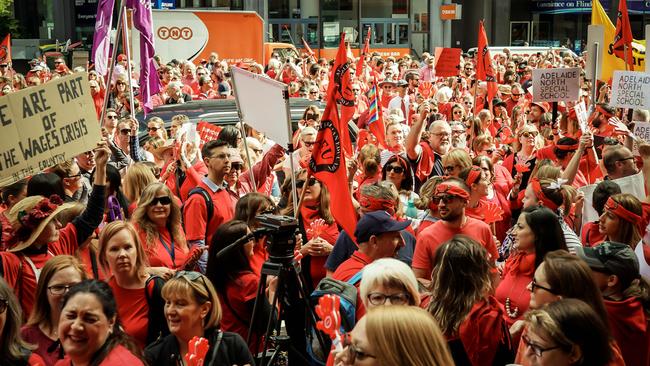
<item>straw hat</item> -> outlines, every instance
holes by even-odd
[[[160,159],[162,159],[164,152],[170,149],[174,149],[175,140],[173,139],[167,139],[162,145],[158,145],[155,140],[152,143],[153,150],[152,152],[154,155]]]
[[[36,239],[42,232],[48,223],[61,212],[74,206],[74,203],[63,203],[62,199],[57,195],[53,195],[48,198],[39,195],[26,197],[17,203],[9,212],[8,217],[13,226],[16,243],[9,251],[13,252],[17,252],[27,248],[33,244]]]

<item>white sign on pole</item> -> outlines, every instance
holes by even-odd
[[[588,117],[584,100],[574,106],[574,111],[575,109],[577,120],[578,120],[581,131],[584,133],[588,131]]]
[[[650,142],[650,123],[646,122],[634,122],[634,130],[633,132],[635,136],[641,139],[646,142]]]
[[[636,109],[650,109],[650,74],[640,72],[626,71],[614,71],[612,82],[612,97],[609,105],[614,107]]]
[[[263,75],[254,74],[239,68],[232,67],[231,70],[238,107],[240,111],[242,121],[257,130],[264,133],[269,138],[282,146],[287,147],[290,141],[290,133],[289,129],[290,121],[288,120],[287,107],[288,99],[285,99],[286,85],[280,82],[271,79]]]
[[[598,71],[597,75],[594,75],[594,65],[602,65],[603,58],[604,36],[604,27],[601,25],[588,25],[587,44],[587,54],[585,70],[586,78],[590,80],[601,78],[602,67],[597,67]],[[598,52],[596,52],[594,47],[597,42],[598,44]],[[596,58],[595,63],[594,62],[594,57]]]
[[[562,101],[566,102],[578,100],[580,91],[580,68],[556,68],[554,69],[534,69],[532,79],[533,91],[533,102],[558,102]]]
[[[645,26],[645,33],[646,45],[648,45],[648,40],[650,37],[650,24]],[[650,65],[649,67],[647,63],[645,63],[645,69],[646,73],[650,73]]]

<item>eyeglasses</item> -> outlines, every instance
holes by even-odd
[[[530,136],[535,137],[539,136],[538,135],[538,132],[525,132],[521,134],[522,137],[527,138],[532,137]]]
[[[552,347],[544,348],[532,342],[528,337],[524,335],[522,338],[526,346],[530,348],[537,357],[542,357],[543,353],[552,350],[562,348],[561,346],[556,346]]]
[[[156,127],[148,127],[147,130],[151,132],[157,132],[158,128]]]
[[[6,68],[9,66],[5,64],[6,65],[0,65],[0,68]]]
[[[449,172],[453,171],[456,167],[459,167],[459,165],[447,165],[449,166],[444,166],[443,169],[445,172]]]
[[[464,103],[465,105],[469,105],[469,106],[473,105],[473,102],[469,101],[465,101]]]
[[[310,142],[302,140],[302,143],[307,147],[311,147],[316,143],[314,142]]]
[[[360,89],[352,89],[353,92],[360,92]]]
[[[171,198],[168,196],[165,196],[161,197],[155,197],[151,202],[151,206],[155,206],[159,204],[163,205],[164,206],[170,205],[172,202]]]
[[[523,94],[518,94],[512,93],[511,96],[514,97],[519,97]]]
[[[68,292],[69,290],[73,285],[52,285],[47,288],[52,295],[58,295],[56,296],[62,295]],[[0,311],[1,314],[3,312],[1,311]]]
[[[625,158],[616,160],[616,162],[621,162],[629,160],[633,160],[636,158],[633,156],[631,157]]]
[[[66,178],[78,178],[82,176],[82,175],[83,174],[79,173],[75,175],[67,175]]]
[[[303,188],[306,181],[304,180],[297,180],[296,183],[296,187],[299,188]],[[309,179],[308,186],[313,186],[318,182],[315,177],[312,177]]]
[[[404,168],[401,166],[388,165],[387,167],[386,165],[386,172],[390,172],[392,171],[396,173],[396,174],[400,174],[404,172]]]
[[[241,163],[232,163],[231,165],[231,169],[236,170],[242,170],[243,168],[243,164]]]
[[[369,302],[373,305],[379,306],[380,305],[384,305],[388,299],[392,305],[404,305],[408,303],[410,296],[406,293],[399,293],[391,295],[387,295],[377,292],[371,293],[367,296]]]
[[[0,314],[4,313],[6,310],[8,306],[8,301],[4,299],[0,299]]]
[[[120,133],[123,135],[128,135],[130,133],[130,129],[123,129],[119,131],[121,132]]]
[[[111,119],[118,119],[118,116],[116,115],[106,115],[106,118]]]
[[[56,65],[64,63],[61,61],[55,61],[54,64]]]
[[[349,354],[349,363],[354,364],[358,358],[358,360],[362,361],[368,358],[376,358],[376,356],[366,353],[362,351],[355,345],[351,342],[351,338],[350,334],[345,334],[343,341],[343,345],[347,350]]]
[[[555,292],[551,289],[547,287],[539,285],[534,277],[533,278],[531,282],[531,292],[535,292],[536,289],[541,289],[546,291],[552,294],[555,294]]]
[[[94,150],[89,150],[91,151],[87,151],[83,153],[83,155],[90,156],[94,155],[94,153],[95,155]]]

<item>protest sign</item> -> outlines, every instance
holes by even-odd
[[[71,159],[76,155],[94,148],[101,138],[100,129],[88,84],[87,73],[75,73],[75,74],[53,80],[43,85],[21,90],[0,98],[0,186],[5,186],[57,164]]]
[[[459,48],[445,48],[437,47],[435,50],[435,73],[436,77],[449,77],[458,76],[460,73],[460,63],[462,50]]]
[[[567,102],[579,100],[580,84],[580,68],[557,68],[555,69],[534,69],[532,78],[533,94],[533,102],[558,102],[562,101]]]
[[[645,190],[643,173],[637,173],[637,174],[613,180],[612,181],[618,184],[621,189],[622,193],[630,193],[642,201],[645,200]],[[584,186],[578,189],[584,193],[583,218],[583,228],[585,223],[598,220],[599,216],[595,209],[593,207],[593,193],[597,185],[595,184]]]
[[[634,129],[633,134],[637,137],[641,139],[646,142],[650,142],[650,123],[646,122],[634,122]]]
[[[609,104],[614,107],[636,109],[650,109],[650,74],[640,72],[624,71],[615,71],[612,80],[612,97]]]
[[[204,121],[200,121],[196,127],[199,135],[200,141],[200,148],[202,148],[205,143],[212,140],[216,140],[222,128],[218,126],[216,126]]]
[[[582,132],[583,133],[587,132],[588,130],[588,117],[586,109],[585,103],[586,102],[582,101],[581,102],[575,105],[574,108],[579,125]]]

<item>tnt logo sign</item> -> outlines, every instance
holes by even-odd
[[[176,40],[189,40],[193,37],[193,32],[191,28],[187,27],[181,27],[183,28],[175,27],[168,27],[162,26],[157,29],[157,33],[158,37],[162,40],[169,40],[167,39]]]

